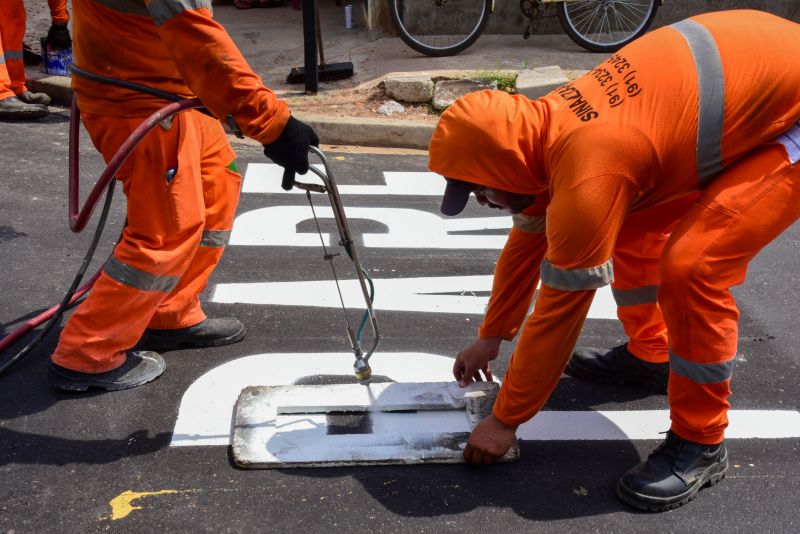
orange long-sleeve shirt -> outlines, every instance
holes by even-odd
[[[116,0],[73,0],[74,63],[82,69],[99,75],[133,82],[186,97],[196,95],[213,114],[220,118],[231,115],[246,136],[266,144],[274,141],[283,129],[289,116],[287,104],[276,97],[253,72],[223,27],[212,19],[210,0],[196,0],[192,2],[169,0],[120,1]],[[142,93],[92,81],[76,75],[72,78],[80,109],[94,114],[110,116],[145,116],[163,106],[165,101]]]
[[[576,342],[596,289],[613,281],[612,249],[626,215],[695,192],[743,155],[784,132],[800,118],[800,25],[762,12],[730,11],[703,15],[654,31],[622,49],[589,73],[536,101],[495,91],[475,92],[457,101],[443,115],[431,140],[429,168],[441,175],[520,194],[549,195],[545,234],[513,229],[499,259],[491,298],[479,336],[513,338],[523,321],[540,275],[542,284],[534,309],[522,332],[494,409],[495,417],[508,424],[524,423],[540,410],[551,393]],[[541,204],[526,211],[529,216],[543,213]]]

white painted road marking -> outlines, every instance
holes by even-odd
[[[490,292],[492,285],[492,275],[482,276],[438,277],[382,279],[373,279],[375,287],[375,299],[372,306],[376,310],[483,315],[488,301],[488,296],[474,296],[474,292]],[[315,281],[243,283],[217,284],[211,298],[212,302],[230,304],[234,303],[247,304],[337,308],[341,306],[336,286],[333,280]],[[609,286],[597,290],[588,315],[588,319],[617,319],[616,306]],[[364,307],[364,299],[358,280],[340,280],[340,286],[346,308],[360,309]],[[441,293],[461,293],[454,296]]]
[[[253,385],[290,385],[302,378],[320,375],[347,375],[353,360],[351,353],[274,353],[248,356],[224,364],[204,374],[188,388],[182,399],[171,444],[175,446],[230,445],[234,404],[243,388]],[[670,428],[669,412],[665,409],[634,411],[544,411],[518,428],[518,437],[527,440],[662,440],[664,431]],[[384,375],[397,382],[450,381],[453,358],[428,353],[375,353],[370,361],[375,375]],[[800,438],[800,412],[788,410],[729,410],[730,425],[725,436],[730,439],[763,438]]]
[[[349,221],[364,219],[377,222],[389,228],[386,233],[362,233],[363,246],[371,248],[422,249],[480,249],[501,250],[507,239],[507,231],[501,235],[478,235],[474,233],[486,230],[510,230],[513,221],[509,216],[452,219],[420,210],[388,207],[372,208],[349,207],[344,210]],[[243,246],[275,246],[320,247],[320,237],[316,230],[299,233],[296,228],[302,222],[313,219],[313,214],[309,206],[273,206],[245,212],[235,218],[229,244]],[[330,207],[318,205],[315,209],[318,220],[333,219],[333,212]],[[322,232],[322,238],[327,247],[332,244],[331,234]],[[338,244],[338,234],[332,241]]]
[[[421,172],[383,172],[385,185],[339,185],[340,177],[337,173],[333,175],[340,195],[399,195],[422,196],[440,196],[444,193],[445,181],[439,174],[425,171]],[[276,164],[256,163],[249,163],[246,172],[242,192],[249,193],[287,194],[291,195],[306,194],[302,190],[295,188],[287,192],[280,187],[284,170]],[[322,183],[316,175],[310,173],[298,177],[299,181],[311,183]],[[314,164],[313,167],[324,170],[321,164]]]

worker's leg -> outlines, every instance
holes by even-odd
[[[617,305],[617,314],[629,339],[628,352],[642,360],[655,363],[668,362],[667,339],[667,329],[656,297],[660,283],[659,265],[662,252],[671,231],[693,202],[695,197],[685,197],[633,214],[627,218],[618,236],[613,254],[614,280],[611,285],[614,298]]]
[[[23,43],[26,21],[26,17],[23,0],[4,0],[0,5],[0,31],[3,41],[3,53],[10,80],[10,88],[15,95],[28,91],[24,84],[26,79],[23,58]]]
[[[199,113],[192,117],[194,127],[202,134],[203,148],[199,169],[205,206],[205,222],[199,247],[191,262],[173,291],[160,303],[147,328],[157,329],[176,329],[198,324],[206,318],[199,301],[199,295],[206,286],[208,279],[220,261],[231,232],[241,186],[241,177],[234,169],[235,155],[219,122]]]
[[[49,97],[44,94],[34,94],[27,90],[24,84],[25,80],[22,46],[25,28],[25,12],[22,0],[4,0],[0,5],[0,119],[36,119],[46,117],[49,113],[46,107],[36,101],[40,97],[49,102]]]
[[[230,317],[206,318],[198,297],[205,287],[210,276],[220,260],[229,238],[241,188],[241,177],[235,170],[235,156],[218,121],[195,113],[192,117],[196,129],[201,132],[203,143],[200,172],[205,203],[205,225],[199,247],[187,269],[174,289],[159,305],[137,347],[148,350],[165,351],[187,348],[228,345],[244,338],[245,327],[238,319]]]
[[[617,307],[617,314],[629,339],[627,343],[610,349],[606,348],[579,347],[574,352],[566,370],[575,376],[599,382],[640,384],[665,394],[669,375],[667,341],[667,330],[656,298],[660,282],[659,264],[662,251],[671,230],[693,202],[694,197],[685,197],[633,214],[627,218],[618,236],[613,254],[614,278],[612,290]]]
[[[3,45],[3,34],[5,27],[8,23],[8,21],[4,21],[3,18],[2,13],[0,13],[0,100],[15,96],[14,93],[11,89],[11,82],[6,63]]]
[[[200,161],[201,132],[193,128],[187,112],[176,116],[167,131],[158,125],[141,142],[118,174],[123,183],[128,202],[128,223],[119,242],[87,299],[76,311],[67,323],[52,359],[55,364],[68,369],[88,373],[106,372],[119,366],[126,360],[125,351],[136,344],[161,302],[176,286],[190,264],[202,237],[205,215]],[[95,144],[108,161],[141,120],[85,115],[84,122]]]
[[[739,312],[729,288],[744,282],[748,264],[757,253],[780,234],[800,216],[800,165],[792,165],[782,144],[770,143],[728,170],[712,182],[673,234],[665,250],[662,267],[663,281],[659,297],[670,334],[670,375],[669,394],[673,431],[685,439],[704,444],[714,444],[722,441],[727,419],[729,387],[737,345]]]
[[[771,142],[728,169],[712,181],[673,232],[664,250],[659,300],[669,332],[670,369],[669,392],[672,427],[665,440],[648,458],[621,477],[617,488],[619,496],[631,505],[647,510],[662,511],[688,503],[704,487],[722,479],[728,467],[728,456],[723,434],[727,421],[728,398],[738,335],[737,324],[739,313],[729,288],[744,281],[748,264],[757,253],[800,217],[800,169],[792,148],[789,159],[783,145]],[[792,132],[793,144],[800,141],[800,127]]]

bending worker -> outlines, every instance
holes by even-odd
[[[0,6],[0,119],[37,119],[49,115],[47,107],[51,98],[45,93],[33,93],[25,86],[26,76],[23,58],[23,42],[26,26],[26,14],[23,0],[4,0]],[[48,33],[48,41],[58,48],[69,48],[71,44],[67,26],[69,19],[67,8],[67,0],[48,0],[52,23]]]
[[[219,261],[229,237],[240,192],[241,176],[236,172],[235,155],[218,120],[198,111],[187,111],[162,122],[143,139],[117,174],[127,197],[127,223],[120,240],[89,295],[68,320],[54,353],[49,371],[52,384],[59,389],[83,391],[90,387],[113,390],[135,387],[158,377],[166,367],[158,351],[231,344],[244,338],[245,326],[236,318],[207,318],[198,298]],[[210,0],[147,0],[143,1],[73,0],[74,64],[86,75],[73,75],[73,85],[85,125],[95,145],[107,162],[143,119],[168,103],[157,97],[97,80],[97,75],[131,82],[185,97],[197,96],[215,117],[231,117],[246,136],[265,144],[265,153],[290,173],[307,173],[309,145],[318,145],[318,138],[310,127],[290,116],[286,103],[280,100],[254,74],[224,29],[212,19]]]
[[[596,289],[612,282],[627,331],[641,341],[642,356],[658,359],[663,317],[668,333],[670,428],[665,441],[643,462],[622,476],[616,489],[623,500],[643,510],[660,511],[686,504],[704,486],[721,480],[729,464],[724,439],[734,357],[737,349],[737,308],[729,288],[743,282],[751,258],[800,217],[800,67],[800,25],[756,10],[705,14],[656,30],[620,50],[589,73],[535,101],[498,91],[475,92],[459,99],[444,113],[431,140],[429,168],[448,179],[441,210],[449,216],[461,212],[472,193],[480,204],[511,210],[515,223],[497,264],[490,302],[476,342],[457,355],[454,373],[461,386],[491,375],[490,366],[503,339],[511,340],[522,325],[539,279],[542,283],[533,312],[523,327],[491,416],[476,426],[464,451],[466,461],[487,464],[506,453],[520,424],[536,416],[555,387],[579,335]],[[603,362],[625,373],[645,361],[627,351]]]

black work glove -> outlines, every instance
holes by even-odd
[[[53,23],[49,29],[47,39],[48,43],[55,48],[66,49],[70,48],[72,43],[68,28],[66,24],[61,24]]]
[[[270,144],[264,146],[264,154],[273,161],[284,168],[282,183],[282,188],[287,191],[292,189],[296,173],[305,174],[309,168],[309,161],[308,154],[310,146],[318,147],[320,142],[313,128],[291,116],[288,121],[283,131],[275,141]]]

